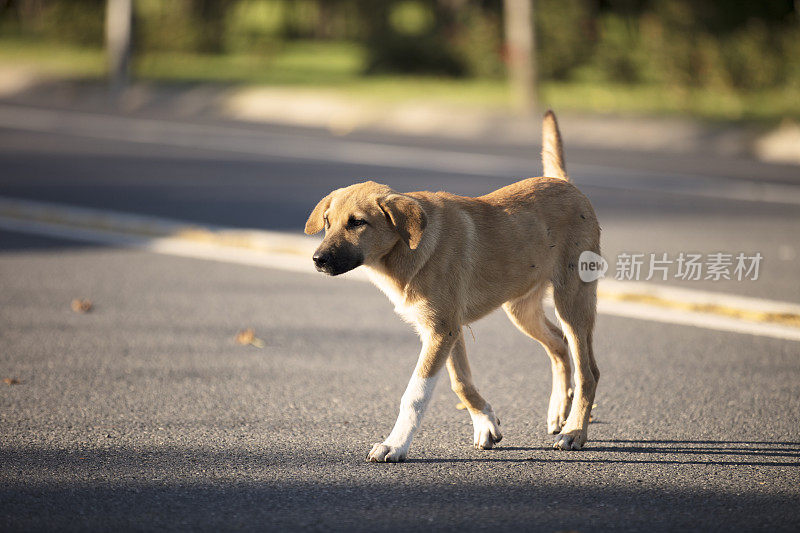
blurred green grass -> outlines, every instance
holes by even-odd
[[[0,66],[17,68],[19,67],[47,75],[81,78],[99,78],[105,75],[106,64],[103,51],[99,49],[73,46],[61,46],[50,43],[24,39],[6,38],[0,37]]]
[[[363,75],[366,52],[356,44],[340,42],[290,41],[276,46],[267,53],[256,55],[237,54],[213,55],[178,53],[150,53],[135,58],[132,75],[139,80],[168,83],[217,83],[251,85],[267,85],[320,90],[355,100],[389,104],[416,102],[434,105],[470,107],[477,110],[510,111],[508,84],[503,80],[460,79],[393,75]],[[572,82],[543,82],[540,88],[540,102],[562,111],[665,116],[689,116],[709,121],[774,123],[786,118],[800,119],[800,94],[791,88],[771,89],[748,93],[716,91],[652,85],[629,85],[604,82],[578,81]],[[105,74],[105,57],[102,49],[57,45],[50,43],[0,37],[0,67],[22,68],[49,76],[100,80]]]

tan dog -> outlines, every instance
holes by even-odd
[[[560,449],[580,449],[587,440],[587,428],[599,374],[591,346],[596,304],[596,282],[584,283],[579,277],[577,262],[582,251],[599,252],[600,229],[590,202],[569,182],[564,167],[560,135],[554,114],[548,111],[543,122],[543,160],[545,177],[526,179],[475,199],[441,192],[414,192],[400,195],[387,186],[370,181],[335,190],[317,204],[306,223],[305,232],[310,235],[326,229],[325,238],[312,257],[318,270],[334,276],[364,265],[373,281],[394,302],[397,313],[415,326],[424,343],[415,370],[401,401],[399,416],[389,438],[373,447],[366,459],[375,462],[403,461],[431,396],[441,367],[447,366],[452,388],[467,408],[474,424],[474,447],[487,450],[502,439],[497,415],[474,386],[466,354],[462,327],[502,306],[515,326],[543,345],[551,360],[553,379],[547,422],[549,432],[559,434],[553,446]],[[545,317],[541,301],[547,285],[552,285],[557,315],[565,334]],[[574,400],[571,387],[570,349],[574,366]]]

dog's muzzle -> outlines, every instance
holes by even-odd
[[[336,253],[330,250],[321,251],[317,249],[312,258],[314,262],[316,270],[334,276],[339,275],[354,269],[363,263],[363,259],[354,255],[344,254],[340,252]]]

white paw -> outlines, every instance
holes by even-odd
[[[548,421],[547,428],[548,433],[554,435],[560,433],[561,430],[566,421],[566,417],[561,417],[557,416],[552,418],[548,417]]]
[[[569,414],[569,405],[565,407],[558,401],[554,407],[552,400],[548,413],[547,428],[549,434],[559,434],[565,425]]]
[[[580,450],[587,441],[587,437],[585,432],[578,430],[558,434],[552,448],[563,450]]]
[[[474,430],[474,447],[477,449],[491,449],[497,443],[501,441],[503,437],[499,427],[501,423],[494,413],[490,405],[487,404],[482,413],[471,414]]]
[[[570,411],[572,399],[572,390],[567,393],[556,393],[551,394],[548,411],[547,424],[548,433],[552,434],[556,434],[560,433],[566,423]]]
[[[372,449],[367,456],[366,460],[369,462],[404,462],[407,456],[407,450],[406,450],[383,443],[375,443]]]

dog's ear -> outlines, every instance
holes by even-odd
[[[324,214],[330,206],[333,194],[333,192],[322,199],[316,206],[311,213],[305,225],[305,234],[312,235],[318,233],[324,228]]]
[[[411,249],[416,249],[420,242],[424,230],[427,224],[427,216],[421,204],[416,200],[408,196],[400,194],[391,194],[382,198],[378,202],[380,207],[386,216],[390,224],[398,233],[405,244]]]

